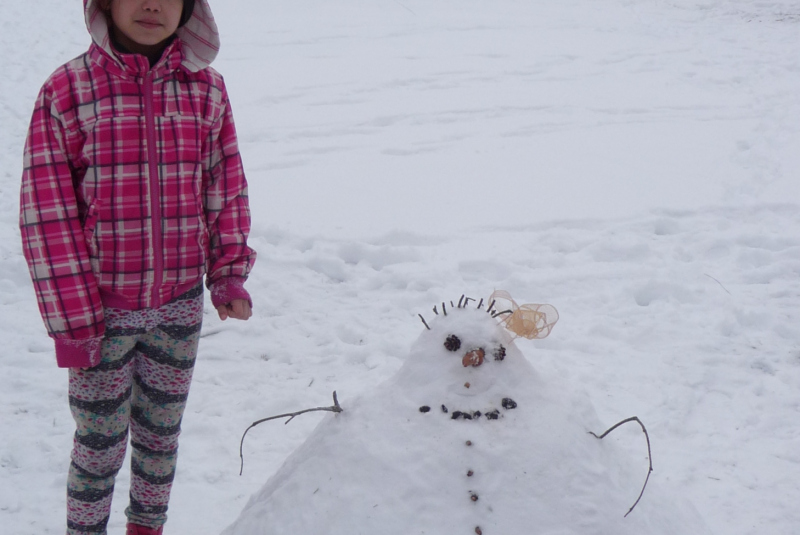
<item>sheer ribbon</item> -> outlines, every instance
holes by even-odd
[[[501,311],[497,316],[501,318],[501,322],[505,328],[517,336],[529,339],[542,339],[548,336],[559,319],[558,311],[550,304],[528,304],[518,305],[507,291],[497,290],[489,297],[489,302],[494,304],[494,310]]]

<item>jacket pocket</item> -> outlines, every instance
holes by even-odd
[[[98,215],[100,204],[99,199],[95,199],[90,204],[83,222],[83,230],[86,246],[88,251],[93,272],[97,274],[99,270],[99,248],[96,234],[96,230],[98,223]]]

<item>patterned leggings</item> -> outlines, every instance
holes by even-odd
[[[203,311],[203,288],[199,286],[159,308],[136,311],[125,311],[105,308],[106,334],[102,344],[102,359],[100,365],[87,370],[73,368],[69,370],[69,399],[71,411],[77,425],[69,472],[67,505],[68,535],[105,535],[110,513],[115,477],[124,462],[129,428],[132,449],[130,503],[126,511],[128,522],[154,528],[164,524],[176,463],[181,420],[187,399],[198,345]]]

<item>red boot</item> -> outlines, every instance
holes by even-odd
[[[162,535],[163,527],[162,525],[157,528],[151,528],[129,523],[127,527],[126,535]]]

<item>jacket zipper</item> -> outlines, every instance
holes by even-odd
[[[153,73],[148,73],[145,78],[144,87],[145,111],[150,192],[151,224],[153,255],[153,282],[150,306],[154,308],[160,306],[160,291],[163,281],[163,249],[161,225],[160,184],[158,170],[158,156],[156,148],[156,134],[155,119],[153,107]]]

